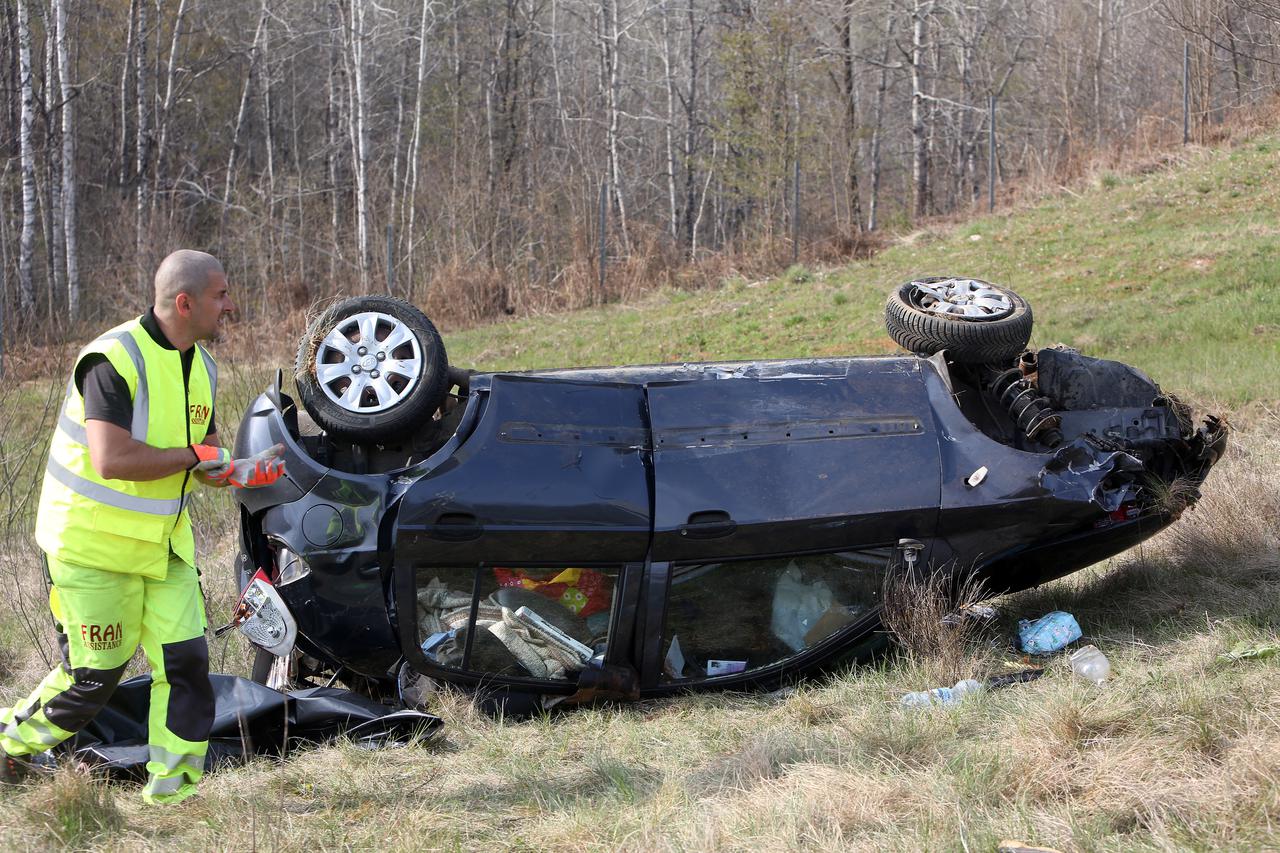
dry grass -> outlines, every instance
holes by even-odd
[[[170,810],[144,807],[133,784],[100,789],[74,776],[1,797],[0,843],[123,850],[200,849],[327,849],[990,850],[1003,836],[1064,850],[1274,849],[1280,810],[1280,660],[1218,662],[1217,655],[1241,640],[1275,640],[1280,611],[1276,594],[1280,445],[1270,428],[1237,434],[1232,451],[1206,483],[1204,500],[1160,537],[1114,563],[1001,601],[1006,635],[1014,620],[1060,606],[1070,610],[1112,662],[1116,677],[1101,689],[1074,678],[1060,659],[1040,681],[969,697],[956,708],[915,711],[898,707],[897,696],[935,683],[937,664],[919,650],[838,677],[770,695],[706,695],[594,709],[520,722],[486,718],[455,694],[443,693],[436,704],[448,727],[441,744],[369,753],[341,743],[212,775],[197,798]],[[978,644],[989,667],[1015,661]]]
[[[965,571],[952,572],[945,570],[924,572],[893,572],[886,576],[882,596],[884,625],[909,662],[920,670],[932,686],[949,685],[961,679],[974,677],[978,667],[985,663],[989,650],[978,644],[984,629],[974,620],[946,618],[966,606],[980,602],[986,597],[982,583]]]

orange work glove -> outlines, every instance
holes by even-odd
[[[188,468],[188,470],[199,472],[211,477],[224,474],[233,462],[230,451],[225,448],[202,444],[194,444],[189,446],[196,458],[196,463]]]
[[[208,475],[212,483],[240,488],[256,488],[272,484],[285,474],[285,462],[281,457],[284,451],[283,444],[277,444],[251,457],[233,460],[224,472]]]

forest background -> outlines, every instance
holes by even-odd
[[[1210,143],[1228,113],[1272,96],[1280,82],[1280,0],[381,0],[0,0],[0,247],[2,330],[9,347],[58,342],[147,306],[156,262],[175,246],[201,247],[222,258],[237,289],[243,320],[270,321],[332,294],[386,290],[416,302],[446,326],[626,299],[656,287],[717,281],[729,271],[770,273],[794,261],[862,256],[877,250],[884,232],[986,207],[989,177],[999,186],[999,203],[1070,180],[1086,169],[1187,138]]]

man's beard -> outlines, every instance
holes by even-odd
[[[204,342],[212,344],[218,344],[224,342],[225,338],[225,327],[230,321],[229,315],[223,315],[210,333],[202,338]]]

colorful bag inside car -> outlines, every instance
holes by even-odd
[[[585,618],[606,609],[611,601],[610,581],[604,574],[590,569],[568,568],[546,581],[534,580],[523,570],[494,567],[494,574],[499,586],[524,588],[558,601],[579,616]]]

